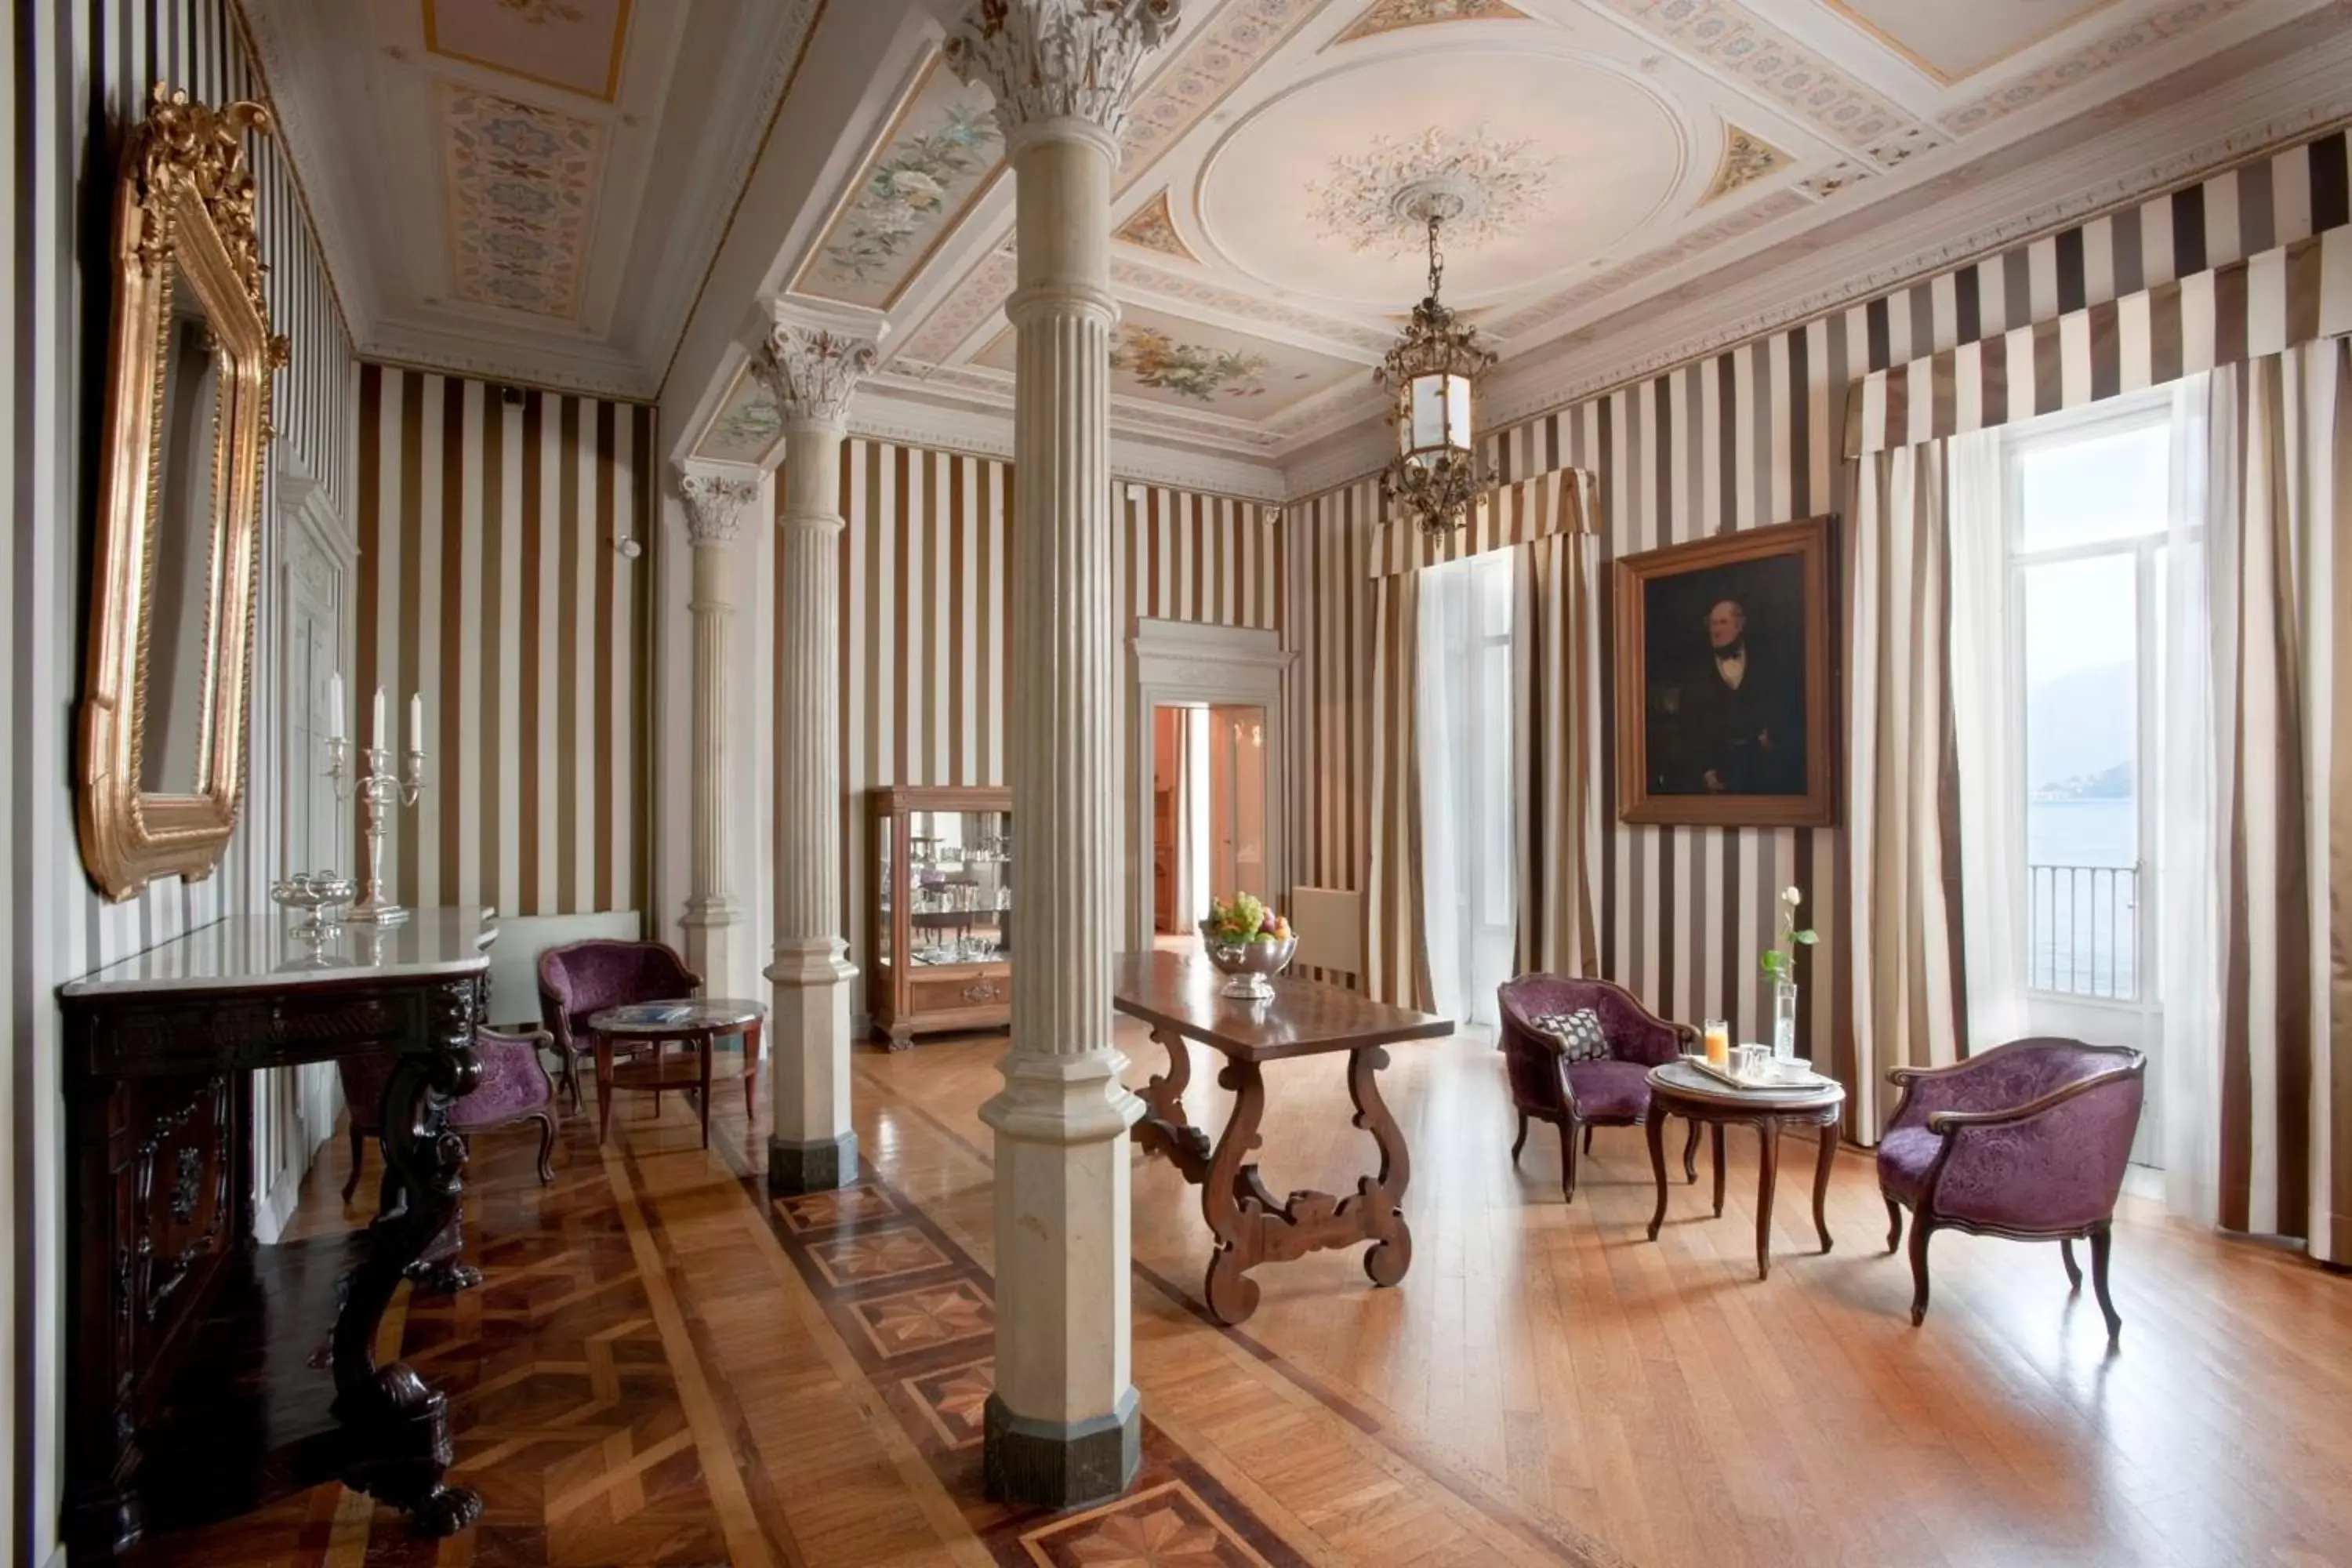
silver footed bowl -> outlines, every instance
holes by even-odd
[[[1220,994],[1228,997],[1253,1000],[1270,1000],[1276,994],[1270,978],[1283,971],[1292,960],[1297,943],[1297,934],[1266,942],[1252,940],[1234,942],[1213,934],[1206,920],[1198,925],[1206,955],[1213,967],[1229,977]]]
[[[271,885],[270,898],[283,907],[301,911],[304,917],[289,927],[291,935],[316,942],[338,924],[331,911],[349,904],[357,894],[354,879],[327,871],[296,873]]]

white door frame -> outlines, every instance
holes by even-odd
[[[1158,706],[1181,704],[1257,706],[1265,710],[1266,850],[1271,898],[1286,899],[1288,861],[1285,836],[1283,762],[1286,756],[1283,679],[1297,655],[1283,649],[1276,631],[1137,616],[1131,642],[1136,720],[1130,724],[1125,868],[1127,885],[1125,945],[1129,951],[1148,951],[1153,935],[1149,843],[1151,817],[1153,712]]]

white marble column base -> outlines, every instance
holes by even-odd
[[[844,957],[844,943],[831,938],[779,944],[765,977],[772,984],[769,1029],[772,1090],[769,1183],[772,1192],[827,1191],[856,1180],[856,1142],[850,1116],[850,984],[857,972]]]
[[[995,1273],[999,1331],[996,1393],[988,1412],[987,1474],[992,1494],[1006,1501],[1065,1508],[1117,1496],[1133,1478],[1139,1420],[1129,1357],[1130,1149],[1129,1129],[1143,1107],[1118,1081],[1122,1054],[1106,1047],[1075,1056],[1011,1055],[1004,1063],[1006,1088],[982,1108],[982,1118],[994,1129]]]
[[[730,997],[741,994],[742,985],[736,970],[733,929],[740,920],[740,911],[730,898],[689,900],[681,921],[683,952],[687,966],[703,977],[706,996]]]

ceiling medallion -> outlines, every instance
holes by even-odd
[[[1374,373],[1375,383],[1391,395],[1399,453],[1381,476],[1383,522],[1409,514],[1426,533],[1442,533],[1462,526],[1493,476],[1476,456],[1472,405],[1475,380],[1496,363],[1496,354],[1479,344],[1475,330],[1440,301],[1444,257],[1440,246],[1441,227],[1458,219],[1465,209],[1456,182],[1440,176],[1397,193],[1398,210],[1417,217],[1425,234],[1429,258],[1428,293],[1415,307],[1404,333]]]
[[[1423,195],[1439,185],[1455,205],[1444,219],[1456,243],[1478,245],[1516,234],[1542,214],[1550,190],[1552,160],[1532,154],[1533,139],[1496,140],[1483,125],[1465,136],[1437,126],[1414,138],[1375,137],[1367,152],[1334,157],[1329,176],[1310,190],[1322,232],[1345,239],[1356,252],[1379,249],[1401,258],[1423,243],[1425,224],[1421,209]]]

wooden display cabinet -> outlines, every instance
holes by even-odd
[[[1009,790],[936,786],[877,788],[869,795],[868,853],[873,874],[867,931],[867,999],[874,1034],[895,1049],[907,1048],[917,1035],[1008,1026],[1013,970],[1008,925],[1013,891],[1013,844]]]

